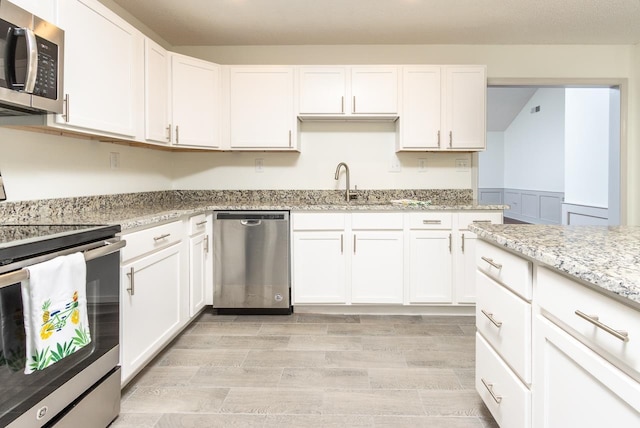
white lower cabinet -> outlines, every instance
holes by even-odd
[[[183,221],[177,221],[122,235],[128,244],[121,252],[121,312],[120,335],[120,363],[122,367],[122,385],[127,383],[189,322],[189,283],[188,262],[189,252],[185,238],[185,225]]]
[[[210,240],[211,228],[210,221],[206,218],[205,213],[189,218],[189,314],[191,318],[199,313],[204,307],[206,303],[206,292],[207,284],[212,287],[212,281],[208,281],[213,263],[212,255],[210,249]]]

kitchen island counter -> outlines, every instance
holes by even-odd
[[[557,271],[579,280],[640,309],[640,227],[628,226],[562,226],[540,225],[490,225],[479,224],[470,226],[470,230],[477,234],[479,238],[498,246],[509,250],[532,261],[546,265]]]

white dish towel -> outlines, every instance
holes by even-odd
[[[26,355],[25,374],[29,374],[37,370],[42,370],[85,346],[91,342],[87,312],[86,289],[86,263],[82,252],[65,256],[61,256],[45,262],[28,267],[30,277],[21,283],[26,339]]]

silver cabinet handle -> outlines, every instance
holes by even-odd
[[[440,224],[443,222],[440,220],[423,220],[422,223],[426,225],[429,224]]]
[[[344,96],[341,96],[341,113],[344,113]]]
[[[69,113],[70,109],[69,108],[70,100],[70,96],[67,92],[64,97],[63,103],[65,107],[64,110],[64,114],[62,114],[62,118],[63,117],[65,122],[68,123],[69,121]]]
[[[452,235],[450,232],[449,237],[449,251],[451,254],[452,250]]]
[[[617,338],[625,343],[629,341],[629,336],[628,332],[620,330],[616,330],[606,325],[599,321],[599,317],[595,315],[588,315],[579,310],[575,310],[575,314],[580,317],[599,328],[603,330]]]
[[[158,241],[166,238],[170,236],[170,233],[165,233],[167,234],[163,234],[159,236],[152,238],[155,240],[153,241]]]
[[[484,378],[481,378],[481,381],[491,396],[497,404],[500,404],[502,400],[502,396],[498,395],[497,396],[493,390],[493,385],[492,383],[488,383]]]
[[[501,327],[503,323],[501,321],[497,321],[493,316],[493,313],[489,313],[482,309],[481,312],[484,315],[497,327],[499,328]]]
[[[354,233],[353,240],[353,253],[356,254],[356,236]]]
[[[354,94],[353,98],[352,113],[356,113],[356,97]]]
[[[131,267],[129,272],[127,274],[130,284],[129,288],[125,289],[129,292],[130,296],[133,296],[135,293],[135,285],[134,276],[135,272],[134,271],[134,267]]]
[[[172,125],[170,124],[166,127],[167,133],[167,134],[166,138],[168,142],[171,142],[172,138]]]
[[[462,233],[461,238],[461,250],[463,254],[465,250],[465,237],[464,233]]]
[[[491,220],[473,220],[472,223],[477,224],[490,224],[492,223]]]
[[[179,127],[177,124],[175,127],[175,140],[176,144],[179,144]]]
[[[202,221],[198,222],[197,221],[196,226],[200,226],[206,224],[207,222],[207,220]]]
[[[437,133],[437,138],[438,148],[440,148],[441,144],[441,139],[440,135],[441,133],[439,129]]]
[[[450,131],[449,134],[449,148],[452,148],[452,131]]]
[[[501,270],[500,269],[502,268],[502,264],[497,263],[491,258],[487,258],[489,257],[482,256],[481,259],[497,269]]]
[[[340,246],[341,250],[341,256],[344,252],[344,234],[341,234]]]
[[[289,147],[292,147],[292,132],[293,131],[289,130],[288,139],[289,143]]]
[[[204,250],[207,254],[209,251],[209,235],[205,235],[204,242]]]

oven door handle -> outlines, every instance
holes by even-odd
[[[126,245],[126,241],[116,238],[102,241],[102,245],[96,248],[94,243],[94,248],[83,251],[86,262],[118,251]],[[0,275],[0,288],[2,288],[20,282],[29,278],[28,266],[21,269]],[[30,264],[34,264],[46,261],[54,258],[58,256],[72,254],[72,253],[82,251],[85,246],[74,249],[65,250],[45,255],[32,260]]]

